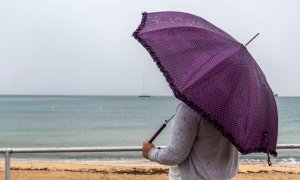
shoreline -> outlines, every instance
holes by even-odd
[[[168,166],[160,165],[156,163],[150,162],[136,164],[134,163],[130,164],[126,163],[104,163],[94,162],[92,163],[82,162],[16,162],[11,162],[11,178],[16,180],[20,179],[25,180],[33,179],[42,180],[51,179],[55,180],[64,179],[121,179],[168,179]],[[266,164],[246,164],[242,163],[240,166],[240,172],[236,175],[234,179],[260,179],[264,178],[269,179],[300,179],[300,165],[288,165],[276,164],[269,166]],[[0,162],[0,179],[4,179],[4,162]]]

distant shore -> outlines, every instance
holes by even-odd
[[[168,179],[168,167],[154,163],[136,164],[125,164],[103,163],[64,163],[60,162],[26,163],[19,163],[11,163],[11,179],[18,180],[29,180],[33,179],[38,180],[60,180],[62,179],[66,180],[73,179],[71,180],[96,179],[131,179],[135,180],[140,179]],[[241,164],[239,174],[234,178],[235,180],[248,179],[296,179],[300,179],[300,169],[299,165],[288,165],[276,164],[270,167],[265,164]],[[4,179],[4,165],[2,161],[0,165],[0,179]]]

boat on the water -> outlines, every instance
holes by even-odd
[[[137,97],[152,97],[149,95],[140,95]]]

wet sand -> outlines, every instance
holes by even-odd
[[[168,180],[168,167],[160,165],[154,163],[136,164],[91,163],[65,163],[46,162],[42,163],[11,163],[11,179],[14,180],[83,180],[87,179],[90,180],[122,180],[126,179],[139,180],[157,179]],[[293,179],[300,179],[300,166],[292,165],[274,165],[270,167],[266,165],[256,164],[241,164],[239,173],[235,178],[235,180],[242,180],[274,179],[278,180]],[[0,163],[0,179],[4,179],[4,164]]]

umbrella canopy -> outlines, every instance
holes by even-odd
[[[142,21],[138,28],[133,35],[148,51],[165,77],[175,96],[200,114],[220,131],[242,154],[246,154],[256,152],[263,152],[277,156],[276,148],[278,131],[278,117],[275,99],[272,91],[268,84],[264,74],[244,45],[240,43],[228,34],[200,17],[191,14],[180,12],[156,12],[152,13],[143,13]]]

